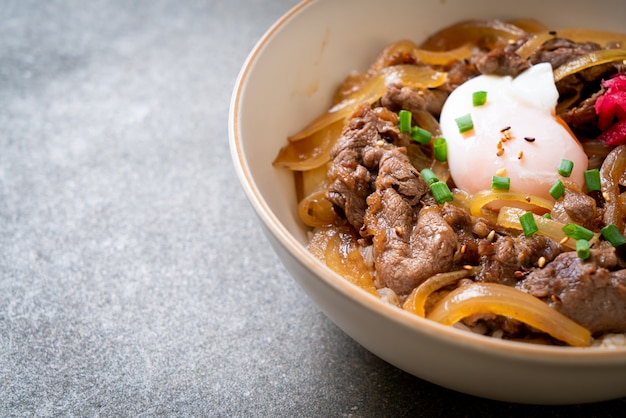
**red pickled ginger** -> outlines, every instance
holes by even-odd
[[[595,104],[595,111],[598,116],[598,126],[603,132],[597,137],[608,145],[614,146],[626,144],[626,73],[618,73],[617,75],[608,80],[602,81],[602,84],[606,89],[605,93],[598,98]],[[613,122],[617,119],[617,122]]]

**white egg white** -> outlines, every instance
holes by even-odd
[[[491,188],[493,176],[499,174],[510,178],[510,191],[533,195],[550,199],[549,189],[558,179],[575,183],[581,187],[584,183],[584,172],[588,166],[588,159],[582,147],[564,122],[555,115],[558,93],[554,83],[551,64],[543,63],[534,66],[514,78],[507,76],[479,76],[468,81],[451,93],[443,108],[440,119],[441,130],[448,143],[448,160],[452,177],[457,187],[471,194]],[[570,177],[566,179],[559,175],[558,168],[563,159],[571,160],[575,165]],[[474,128],[462,134],[455,120],[470,113]],[[475,91],[487,91],[486,102],[480,106],[473,106],[472,96]]]

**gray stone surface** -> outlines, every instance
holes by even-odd
[[[622,416],[626,403],[624,399],[593,405],[542,407],[504,404],[454,393],[401,372],[364,350],[327,320],[289,277],[267,244],[240,187],[231,164],[227,136],[228,104],[237,73],[251,47],[273,21],[295,4],[296,0],[33,1],[5,0],[0,2],[0,416],[338,416],[473,415]]]

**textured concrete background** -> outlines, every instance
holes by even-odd
[[[483,416],[539,415],[550,416],[623,416],[626,399],[595,405],[544,407],[503,404],[451,392],[403,373],[362,349],[325,318],[290,278],[268,246],[236,178],[228,149],[227,114],[231,92],[239,69],[252,46],[273,21],[295,4],[297,0],[161,1],[38,1],[0,0],[0,416]]]

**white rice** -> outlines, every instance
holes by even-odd
[[[591,346],[594,347],[599,347],[611,350],[611,349],[615,349],[619,348],[626,347],[626,334],[606,334],[599,338],[593,340]]]
[[[377,289],[377,292],[381,298],[382,301],[391,305],[395,306],[400,307],[400,303],[396,293],[392,290],[388,288],[380,288],[382,289]]]

